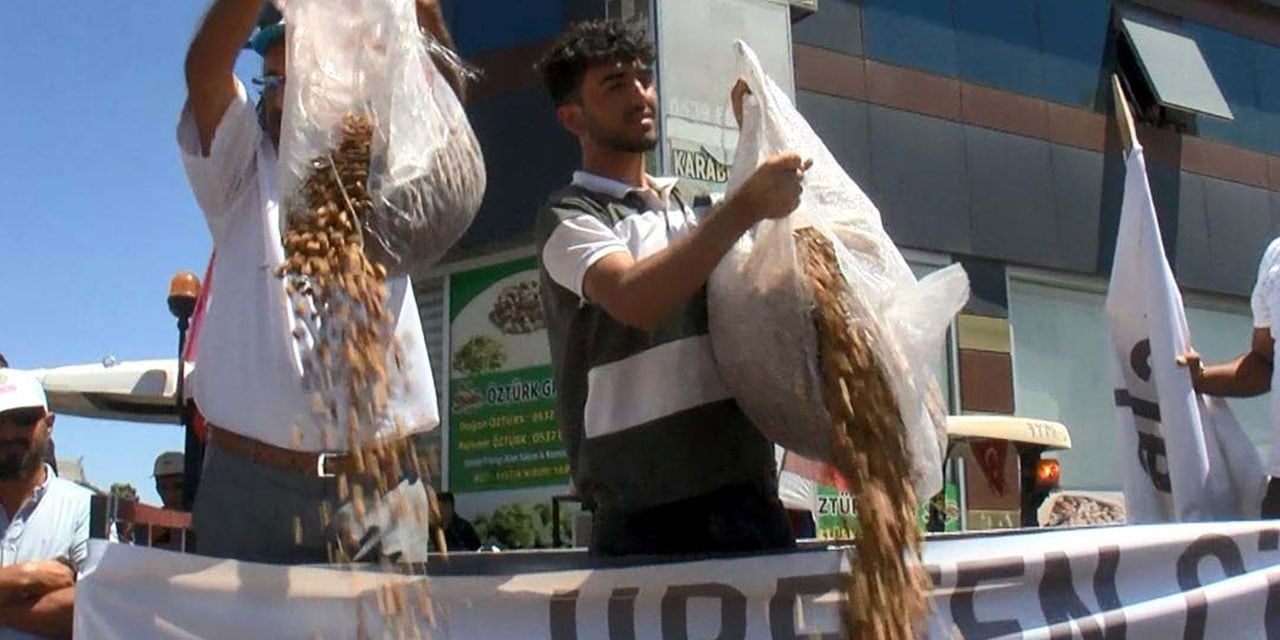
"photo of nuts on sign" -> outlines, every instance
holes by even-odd
[[[540,287],[537,281],[530,279],[502,288],[488,318],[494,325],[507,334],[525,334],[545,328],[541,303]]]
[[[450,374],[453,378],[500,372],[513,372],[550,365],[550,356],[541,304],[541,295],[537,271],[530,268],[499,277],[481,286],[479,292],[465,302],[451,323],[452,363]]]

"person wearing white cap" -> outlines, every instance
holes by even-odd
[[[71,636],[76,576],[87,557],[91,492],[75,483],[57,477],[42,459],[53,432],[54,415],[49,411],[46,396],[40,381],[30,374],[11,369],[0,369],[0,526],[4,532],[0,536],[0,640]]]
[[[156,490],[165,509],[183,510],[183,485],[185,465],[184,453],[175,451],[168,451],[159,455],[155,461],[153,475],[156,486]]]
[[[55,445],[54,441],[50,438],[44,458],[45,463],[51,467],[56,476],[59,472],[56,457]],[[0,369],[12,367],[2,353],[0,353]]]

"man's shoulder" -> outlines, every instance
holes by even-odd
[[[49,479],[47,491],[47,496],[55,497],[59,500],[75,503],[81,503],[88,505],[94,493],[89,489],[75,482],[56,476]]]
[[[1277,263],[1280,263],[1280,236],[1271,240],[1264,250],[1262,261],[1263,267],[1277,266]]]
[[[595,214],[602,213],[607,208],[610,198],[574,184],[568,184],[550,193],[542,207],[542,212],[560,216],[568,215]]]
[[[1255,293],[1260,289],[1270,292],[1275,292],[1274,282],[1277,271],[1280,271],[1280,237],[1272,240],[1265,249],[1259,263]]]
[[[576,185],[570,184],[556,190],[549,195],[539,210],[536,223],[536,235],[540,244],[544,243],[561,222],[586,215],[597,219],[611,226],[616,213],[610,211],[611,199],[605,196]]]

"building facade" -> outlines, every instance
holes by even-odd
[[[921,273],[948,263],[963,263],[973,284],[973,300],[954,328],[950,347],[939,366],[952,393],[952,411],[1012,413],[1064,422],[1071,430],[1075,448],[1062,454],[1064,487],[1098,491],[1119,491],[1123,461],[1118,459],[1103,302],[1115,242],[1124,172],[1120,144],[1112,113],[1111,75],[1119,72],[1138,101],[1139,129],[1169,259],[1185,292],[1194,344],[1210,359],[1227,359],[1248,348],[1252,322],[1247,301],[1262,251],[1280,228],[1280,3],[1254,0],[819,0],[814,12],[793,8],[790,41],[797,105],[844,167],[878,204],[888,231]],[[458,379],[456,334],[466,334],[451,278],[471,270],[531,256],[534,213],[546,194],[567,182],[577,162],[576,145],[556,124],[551,103],[531,66],[544,47],[566,24],[612,11],[604,0],[444,1],[461,53],[485,72],[467,107],[484,150],[490,179],[485,203],[470,232],[444,263],[416,280],[438,381]],[[1165,98],[1158,67],[1163,56],[1194,55],[1198,50],[1229,110],[1229,121]],[[1267,398],[1234,403],[1256,445],[1269,446]],[[1167,33],[1171,49],[1145,48],[1120,19],[1128,14]],[[455,405],[457,387],[441,383],[444,413]],[[459,452],[443,445],[442,453],[456,480]],[[457,419],[451,419],[445,438],[459,438]]]

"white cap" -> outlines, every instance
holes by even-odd
[[[40,381],[34,376],[28,373],[13,369],[0,369],[0,413],[18,409],[35,408],[48,409],[46,394]]]
[[[158,456],[155,462],[153,476],[160,476],[180,474],[184,474],[185,462],[185,458],[184,453],[173,451],[163,453]]]

